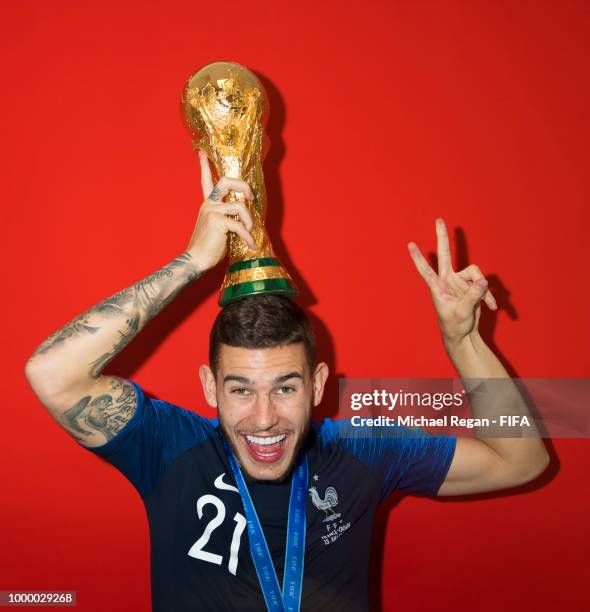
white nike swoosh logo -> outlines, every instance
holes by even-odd
[[[215,487],[221,490],[226,490],[235,492],[239,494],[239,489],[234,486],[231,485],[224,482],[223,483],[223,478],[225,475],[225,473],[222,473],[215,479],[214,484]]]

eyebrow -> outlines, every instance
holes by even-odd
[[[282,375],[274,379],[273,384],[278,384],[286,381],[292,378],[296,378],[303,379],[302,375],[298,372],[294,371],[289,373]],[[244,384],[252,384],[252,381],[246,377],[242,376],[234,375],[226,375],[224,378],[224,383],[229,382],[238,382]]]

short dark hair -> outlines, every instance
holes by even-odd
[[[286,296],[270,294],[244,297],[227,305],[218,313],[210,333],[209,358],[211,370],[216,374],[221,343],[234,347],[253,348],[270,348],[299,343],[303,343],[307,361],[311,374],[315,368],[316,350],[315,334],[305,311]]]

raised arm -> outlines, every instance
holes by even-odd
[[[480,269],[474,264],[458,272],[453,271],[448,236],[444,220],[436,219],[438,274],[430,266],[416,245],[409,242],[408,249],[418,271],[430,289],[437,314],[445,348],[468,392],[483,379],[489,379],[490,394],[469,394],[475,418],[509,415],[527,416],[533,422],[523,399],[503,365],[479,335],[478,328],[482,300],[492,311],[497,309],[496,302]],[[464,438],[458,438],[454,457],[445,480],[439,490],[437,495],[449,495],[475,493],[512,487],[532,480],[548,466],[549,456],[540,437],[493,437]],[[528,434],[535,433],[534,425],[528,428]]]
[[[34,392],[50,413],[66,431],[86,446],[100,446],[118,433],[135,412],[136,402],[134,387],[121,377],[100,375],[104,368],[146,325],[188,285],[221,260],[225,254],[228,231],[236,232],[251,249],[256,246],[250,232],[252,220],[245,202],[223,202],[222,198],[232,190],[244,194],[249,200],[254,197],[248,183],[223,176],[214,188],[208,161],[204,154],[200,152],[202,187],[206,198],[200,208],[195,227],[186,251],[152,274],[97,304],[68,323],[40,344],[26,363],[25,374]]]

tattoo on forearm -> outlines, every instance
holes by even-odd
[[[93,378],[97,378],[106,365],[126,346],[127,346],[138,332],[139,328],[140,316],[137,314],[126,320],[127,327],[125,331],[119,332],[120,338],[118,342],[114,346],[112,350],[104,354],[96,360],[90,363],[90,376]]]
[[[50,335],[38,348],[35,352],[35,354],[41,354],[45,352],[53,346],[62,342],[75,335],[81,335],[85,333],[91,334],[96,332],[99,328],[88,324],[89,317],[87,312],[85,312],[76,319],[68,323],[64,327]]]
[[[80,436],[94,436],[98,433],[102,434],[107,441],[115,436],[135,414],[137,398],[134,387],[123,379],[116,377],[110,377],[111,392],[93,397],[89,395],[82,398],[73,406],[60,416],[60,421],[72,434],[79,442],[88,442],[88,439]]]
[[[191,256],[187,253],[183,253],[161,269],[141,280],[134,285],[115,294],[91,308],[50,336],[36,349],[34,356],[46,353],[56,346],[75,336],[97,333],[101,327],[95,316],[99,315],[104,319],[120,319],[125,321],[126,327],[119,332],[119,339],[111,349],[90,364],[90,375],[94,378],[98,377],[101,371],[134,337],[145,323],[152,319],[182,291],[186,286],[199,277],[200,273],[193,271],[190,266]],[[179,270],[182,274],[174,274],[174,270]]]

